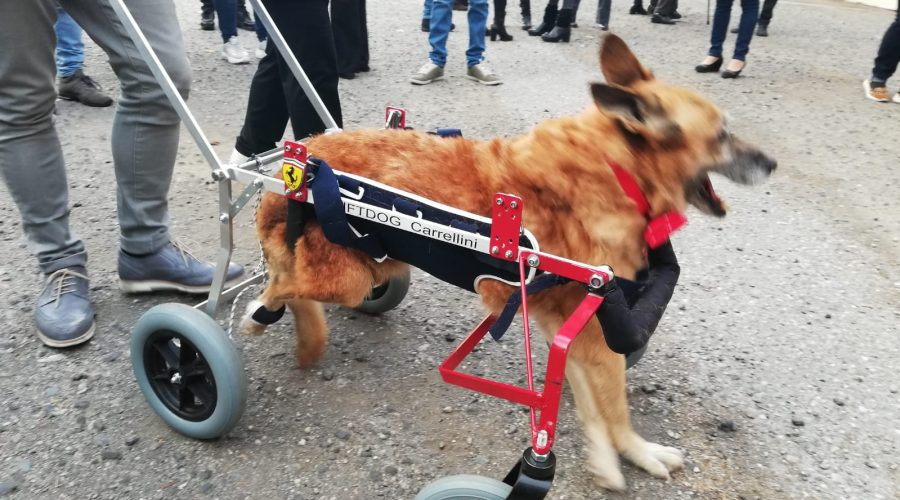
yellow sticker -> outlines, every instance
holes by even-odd
[[[295,191],[299,189],[303,182],[304,170],[290,163],[284,162],[282,170],[282,176],[286,186],[289,191]]]

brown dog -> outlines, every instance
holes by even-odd
[[[608,83],[590,85],[595,103],[578,116],[544,121],[524,136],[486,141],[441,138],[415,131],[366,130],[318,136],[307,142],[309,151],[342,172],[356,174],[459,209],[489,217],[493,192],[515,193],[525,201],[524,225],[536,236],[544,251],[588,264],[608,264],[623,278],[632,278],[644,265],[642,235],[647,222],[620,186],[608,162],[615,161],[633,176],[649,201],[652,216],[671,211],[683,211],[689,203],[710,214],[724,217],[725,207],[712,190],[707,173],[713,170],[746,185],[766,178],[776,163],[758,150],[739,141],[726,130],[721,112],[712,104],[691,91],[659,82],[642,66],[620,38],[608,34],[600,49],[600,65]],[[329,243],[316,222],[308,223],[292,251],[285,243],[286,200],[268,193],[258,212],[258,232],[269,267],[270,283],[259,299],[269,311],[287,304],[296,318],[297,358],[301,366],[309,366],[319,358],[326,346],[327,328],[320,302],[357,306],[374,286],[406,271],[406,264],[390,260],[378,263],[364,253]],[[593,318],[572,345],[566,373],[588,441],[591,469],[600,485],[620,491],[626,485],[617,460],[619,454],[655,476],[663,478],[683,466],[681,451],[645,441],[632,430],[626,398],[624,357],[607,348],[599,323]],[[528,304],[546,338],[551,338],[584,296],[583,287],[572,284],[537,294]],[[498,313],[513,290],[508,284],[483,279],[477,289],[487,309]],[[261,334],[264,327],[245,320],[245,330]]]

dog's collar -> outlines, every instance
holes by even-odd
[[[620,185],[625,192],[635,203],[638,210],[648,221],[643,236],[645,241],[650,248],[655,248],[668,241],[672,234],[686,224],[687,219],[681,212],[671,211],[651,218],[649,202],[637,183],[630,174],[614,161],[608,161],[610,166],[615,174]]]

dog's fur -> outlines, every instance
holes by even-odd
[[[357,174],[472,213],[489,216],[493,192],[515,193],[525,201],[524,222],[540,242],[542,250],[580,262],[611,265],[618,275],[630,279],[644,266],[642,233],[647,222],[621,188],[607,162],[615,161],[634,177],[649,200],[652,215],[684,210],[689,202],[707,213],[724,216],[724,205],[707,187],[707,172],[717,171],[738,182],[750,183],[768,175],[776,164],[757,149],[740,142],[726,131],[720,110],[693,92],[659,82],[642,66],[621,39],[609,34],[601,44],[600,63],[608,84],[591,84],[595,103],[578,116],[547,120],[520,137],[482,141],[461,138],[445,139],[415,131],[367,130],[316,136],[307,143],[310,151],[340,171]],[[266,194],[258,214],[258,232],[269,267],[271,282],[259,299],[271,311],[287,304],[295,317],[298,362],[303,367],[313,364],[325,349],[327,330],[321,302],[357,306],[374,286],[406,271],[406,264],[389,260],[379,264],[361,252],[329,243],[315,221],[308,223],[292,250],[285,243],[286,200],[279,195]],[[626,398],[624,357],[607,348],[599,323],[593,318],[571,347],[566,373],[588,441],[591,468],[599,485],[619,491],[626,485],[618,464],[619,454],[657,477],[666,478],[683,464],[681,451],[645,441],[632,430]],[[549,340],[585,295],[583,287],[572,284],[538,294],[529,301],[530,311]],[[478,291],[488,311],[498,312],[514,289],[500,282],[482,279]],[[245,330],[260,334],[264,327],[245,320]]]

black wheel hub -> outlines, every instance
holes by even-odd
[[[155,331],[144,345],[143,357],[145,373],[154,392],[167,408],[180,418],[191,421],[202,421],[210,417],[215,410],[217,398],[216,384],[211,368],[199,349],[182,335],[171,331]]]

